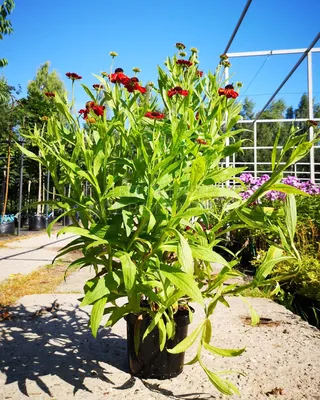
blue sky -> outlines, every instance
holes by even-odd
[[[201,0],[193,1],[189,0],[135,1],[125,0],[119,1],[97,0],[90,2],[82,0],[63,1],[59,0],[16,0],[16,7],[11,17],[14,33],[1,42],[1,57],[6,57],[9,61],[9,65],[1,71],[11,85],[21,84],[22,88],[26,89],[28,81],[34,78],[37,68],[46,61],[51,61],[51,67],[57,71],[70,91],[70,82],[65,76],[65,72],[75,72],[83,76],[83,82],[89,85],[96,82],[92,74],[110,70],[110,62],[109,51],[116,51],[119,55],[116,60],[115,67],[122,67],[129,76],[132,67],[139,67],[141,71],[140,78],[143,82],[156,80],[156,65],[162,65],[167,55],[172,55],[175,50],[174,43],[183,42],[188,48],[197,47],[200,51],[200,66],[203,71],[214,70],[244,7],[246,0]],[[301,48],[307,48],[319,31],[320,0],[254,0],[229,51],[233,52]],[[271,56],[252,83],[250,83],[266,57],[233,59],[231,71],[234,81],[242,81],[244,85],[242,92],[256,102],[257,110],[263,106],[301,55]],[[307,89],[306,61],[299,68],[277,97],[285,100],[287,104],[296,107],[301,96]],[[315,100],[320,103],[320,53],[313,55],[314,91]],[[79,87],[76,93],[77,105],[86,101],[86,96]],[[320,40],[316,46],[320,47]]]

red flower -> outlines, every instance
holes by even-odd
[[[181,87],[177,86],[172,89],[168,90],[168,97],[171,97],[177,94],[179,94],[183,96],[187,96],[188,94],[188,90],[183,90]]]
[[[91,107],[95,105],[94,101],[87,101],[85,106],[87,110],[90,110]]]
[[[122,68],[117,68],[116,70],[115,68],[115,73],[111,74],[109,74],[109,78],[112,84],[113,83],[119,83],[125,85],[127,84],[130,79],[129,78],[129,77],[124,74]]]
[[[151,112],[150,111],[145,114],[145,117],[147,117],[151,119],[163,119],[165,116],[165,114],[155,111]]]
[[[104,114],[105,106],[101,106],[94,104],[91,108],[96,115],[99,116],[103,116]]]
[[[223,89],[224,88],[219,88],[218,92],[219,96],[225,95],[228,98],[232,98],[234,99],[238,97],[238,93],[234,91],[234,89],[233,85],[229,84],[230,85],[225,85],[227,86]]]
[[[318,122],[312,120],[308,120],[306,121],[308,126],[318,127],[316,126],[318,126]]]
[[[205,145],[207,144],[207,141],[203,139],[199,138],[197,138],[196,141],[198,144]]]
[[[101,84],[93,84],[93,88],[97,90],[101,90],[105,87]]]
[[[197,69],[196,74],[198,77],[202,77],[203,75],[203,71],[198,70]]]
[[[96,104],[92,101],[88,101],[86,104],[85,109],[80,109],[78,113],[83,114],[83,118],[86,120],[87,119],[90,112],[91,111],[92,111],[98,116],[103,116],[104,114],[105,106],[101,106]]]
[[[66,75],[68,78],[74,81],[74,80],[78,80],[82,79],[82,76],[81,76],[76,73],[67,72]]]
[[[130,93],[134,92],[136,90],[140,91],[143,94],[147,92],[147,89],[139,85],[139,81],[137,77],[132,77],[132,78],[128,80],[126,84],[124,84],[125,87],[128,91]]]
[[[176,64],[181,65],[188,67],[192,66],[194,64],[191,61],[182,59],[178,59],[176,62]]]
[[[53,92],[46,92],[43,94],[47,97],[55,97],[55,93]]]
[[[83,115],[84,120],[86,120],[88,115],[90,111],[90,109],[80,109],[79,112],[80,114],[84,114]]]

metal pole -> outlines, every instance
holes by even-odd
[[[312,69],[312,54],[308,53],[307,63],[308,73],[308,116],[310,120],[313,120],[313,90]],[[313,183],[314,182],[315,176],[315,167],[314,146],[312,146],[310,150],[310,179]],[[312,141],[313,139],[314,134],[314,130],[313,126],[309,126],[309,140]]]
[[[225,67],[224,73],[225,79],[225,84],[227,85],[229,81],[229,67]],[[226,159],[226,167],[227,169],[230,165],[230,156],[227,156]],[[228,112],[226,108],[225,120],[225,124],[227,127],[228,116]],[[227,147],[230,143],[230,139],[231,138],[227,137],[225,143],[225,144]],[[228,183],[227,184],[228,186]]]
[[[259,56],[268,56],[294,54],[300,54],[305,52],[308,50],[305,48],[301,48],[299,49],[289,49],[277,50],[257,51],[241,52],[227,53],[228,58],[244,57]],[[320,48],[313,48],[309,51],[312,52],[320,52]]]
[[[292,75],[302,62],[307,56],[312,48],[316,44],[320,37],[320,31],[307,49],[286,77],[269,100],[262,109],[257,115],[254,121],[258,120],[261,115],[273,100],[282,88]]]
[[[253,136],[254,150],[253,148],[254,156],[254,176],[256,179],[257,175],[257,122],[254,122],[253,128]]]
[[[239,28],[247,12],[252,1],[253,0],[248,0],[242,13],[235,28],[227,45],[224,51],[224,53],[225,55],[228,51],[236,35]]]
[[[20,235],[21,225],[21,214],[22,204],[23,186],[23,172],[24,156],[23,152],[21,152],[20,159],[20,178],[19,197],[18,222],[17,234],[18,236]],[[22,147],[24,146],[24,142],[21,143]]]

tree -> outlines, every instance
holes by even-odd
[[[50,62],[46,62],[37,69],[35,78],[29,83],[27,88],[28,92],[28,96],[24,99],[21,100],[24,110],[23,120],[21,122],[21,130],[27,130],[34,129],[35,125],[40,129],[42,129],[46,119],[56,112],[56,108],[51,96],[47,98],[46,93],[53,93],[57,94],[62,98],[64,97],[65,91],[64,85],[56,71],[50,72]],[[38,196],[37,194],[38,201],[42,201],[42,169],[40,163],[38,166]],[[37,206],[37,214],[41,214],[41,206]]]
[[[286,119],[293,119],[295,118],[295,114],[292,106],[291,106],[287,108],[285,116]]]
[[[309,108],[308,101],[308,97],[306,93],[304,93],[301,97],[299,104],[297,109],[295,109],[295,118],[308,118],[308,112]]]
[[[0,164],[1,176],[3,172],[3,178],[1,190],[1,202],[2,218],[6,213],[9,194],[9,186],[15,183],[17,177],[14,170],[14,174],[10,174],[11,166],[17,164],[17,161],[14,157],[13,162],[11,158],[12,153],[15,149],[14,143],[14,139],[16,139],[16,128],[19,118],[18,103],[15,96],[20,93],[20,89],[9,85],[3,76],[0,80],[0,97],[2,100],[0,104],[0,156],[1,154]]]
[[[243,103],[242,109],[240,113],[240,114],[243,118],[244,119],[248,119],[250,120],[254,118],[254,111],[255,103],[247,97],[246,97]]]
[[[12,12],[14,8],[14,1],[12,0],[5,0],[3,4],[0,7],[0,40],[4,40],[3,39],[5,35],[10,35],[13,31],[12,25],[10,20],[6,19]],[[1,68],[7,65],[8,63],[7,59],[3,58],[1,59],[0,60],[0,68]]]

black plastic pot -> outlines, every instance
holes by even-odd
[[[130,314],[125,318],[127,322],[127,348],[129,369],[132,375],[141,378],[168,379],[179,375],[183,371],[184,357],[184,353],[174,354],[168,353],[166,349],[170,349],[174,347],[180,342],[187,337],[188,326],[190,322],[188,310],[179,310],[175,315],[174,319],[176,324],[176,333],[174,338],[167,341],[164,350],[160,352],[159,343],[159,331],[157,327],[147,336],[142,343],[142,338],[146,329],[150,323],[151,319],[148,315],[144,317],[140,322],[135,314]],[[136,323],[140,323],[140,345],[138,354],[135,353],[134,344],[134,331]]]
[[[6,235],[6,234],[10,235],[15,233],[15,225],[13,220],[12,222],[8,222],[0,223],[0,234]]]
[[[36,231],[38,231],[46,228],[46,217],[44,216],[40,216],[35,215],[37,216],[30,216],[29,219],[29,230]]]

